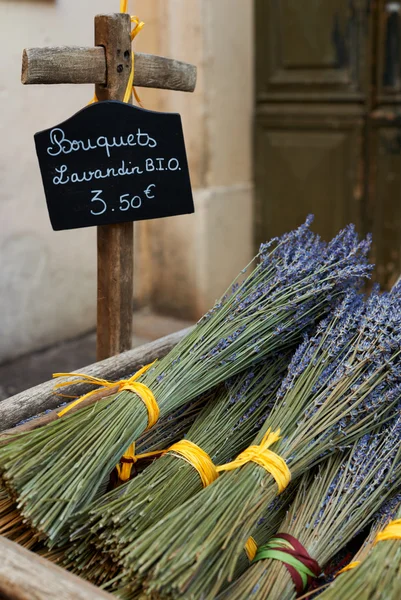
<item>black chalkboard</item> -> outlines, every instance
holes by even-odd
[[[54,230],[59,230],[165,217],[194,212],[193,200],[180,115],[149,111],[120,102],[107,101],[90,105],[59,125],[36,134],[35,141],[51,224]]]

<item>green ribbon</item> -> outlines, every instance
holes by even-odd
[[[268,543],[258,548],[255,557],[252,562],[256,562],[260,560],[270,559],[279,561],[287,564],[293,567],[297,572],[301,578],[305,590],[308,582],[308,576],[314,578],[315,574],[306,566],[302,562],[292,555],[282,551],[280,551],[279,547],[293,549],[293,546],[286,540],[279,538],[272,538]]]

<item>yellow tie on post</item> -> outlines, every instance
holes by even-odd
[[[129,103],[132,91],[136,100],[138,104],[142,107],[142,104],[134,86],[133,86],[135,66],[135,55],[132,51],[132,59],[131,70],[129,78],[123,100],[126,103]],[[138,35],[143,28],[145,24],[144,22],[139,20],[138,16],[130,16],[131,21],[135,26],[131,32],[131,42]],[[120,13],[127,13],[128,7],[128,0],[120,0]],[[95,94],[92,100],[88,104],[96,103],[99,100]]]

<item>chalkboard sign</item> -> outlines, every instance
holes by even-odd
[[[59,125],[36,134],[35,141],[51,224],[54,230],[59,230],[157,218],[192,213],[194,208],[180,115],[149,111],[120,102],[106,101],[90,105]]]

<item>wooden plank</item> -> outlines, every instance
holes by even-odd
[[[134,235],[133,223],[123,223],[97,227],[98,292],[97,299],[97,359],[102,360],[131,348],[132,340],[133,296],[134,261],[133,253]],[[131,43],[131,24],[129,14],[99,15],[95,17],[95,45],[104,47],[107,67],[107,78],[106,85],[96,84],[96,95],[99,101],[114,100],[123,100],[130,75],[132,62]]]
[[[134,82],[135,86],[186,92],[194,92],[196,86],[197,76],[197,69],[195,65],[164,57],[135,52],[135,63]]]
[[[28,48],[23,50],[21,80],[23,84],[81,84],[85,83],[106,84],[106,60],[104,47],[74,47],[62,46],[60,47]]]
[[[47,560],[9,540],[0,536],[0,597],[9,600],[110,600],[114,597]]]
[[[47,413],[44,415],[28,421],[22,424],[0,432],[0,446],[9,443],[15,435],[23,432],[32,431],[58,419],[58,415],[60,408]],[[69,413],[71,414],[83,408],[94,404],[98,401],[117,392],[119,386],[115,384],[115,386],[105,389],[100,388],[97,392],[70,409]]]
[[[104,47],[62,47],[27,48],[23,51],[21,80],[23,84],[82,84],[89,83],[106,85],[106,59]],[[168,58],[139,52],[135,52],[135,62],[134,85],[138,87],[164,89],[187,92],[193,92],[196,86],[197,74],[197,67],[191,64]]]
[[[126,352],[91,365],[80,368],[76,371],[96,377],[100,377],[109,380],[118,380],[134,372],[142,366],[163,357],[193,329],[187,328]],[[54,389],[55,380],[50,380],[11,397],[0,402],[0,432],[14,426],[22,420],[36,415],[46,410],[53,409],[60,405],[60,397],[55,394]],[[73,384],[63,389],[63,393],[70,395],[81,395],[91,390],[94,386],[80,385]],[[67,377],[59,381],[69,381]]]

